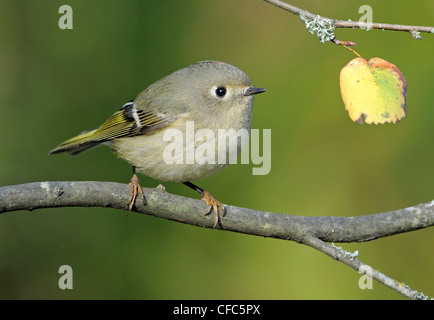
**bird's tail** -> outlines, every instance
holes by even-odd
[[[75,155],[92,148],[95,147],[104,142],[104,141],[94,139],[94,135],[97,131],[97,128],[90,130],[86,131],[70,139],[65,141],[60,144],[54,149],[50,151],[50,154],[60,153],[63,152],[67,152],[71,155]]]

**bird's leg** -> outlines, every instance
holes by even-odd
[[[222,203],[221,203],[217,200],[207,191],[197,186],[190,182],[183,182],[183,185],[184,184],[202,195],[202,200],[208,205],[207,212],[204,214],[207,215],[213,211],[214,211],[214,217],[215,219],[213,228],[217,228],[216,227],[219,221],[219,214],[218,209],[220,208],[222,212],[222,216],[225,216],[226,212],[226,209]]]
[[[132,166],[133,175],[129,184],[131,197],[129,202],[128,205],[129,210],[127,216],[131,212],[132,208],[135,203],[136,198],[138,193],[142,196],[144,203],[146,203],[144,195],[141,187],[139,183],[139,180],[136,173],[136,170],[135,166]]]

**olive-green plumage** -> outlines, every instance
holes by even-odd
[[[212,197],[208,192],[188,182],[208,177],[224,169],[230,163],[219,161],[228,158],[231,146],[220,148],[218,138],[219,130],[227,130],[229,139],[233,138],[237,142],[235,147],[236,155],[240,154],[242,146],[238,142],[239,130],[250,133],[253,95],[266,90],[253,87],[247,75],[239,69],[226,63],[214,61],[203,61],[177,71],[159,80],[140,93],[133,101],[126,104],[98,127],[84,132],[62,143],[49,153],[67,152],[73,156],[100,144],[108,144],[117,155],[131,163],[133,167],[134,174],[130,184],[131,190],[131,199],[128,205],[130,211],[134,204],[137,194],[141,192],[135,170],[159,180],[182,182],[202,194],[203,199],[216,214],[215,227],[218,221],[218,207],[224,211],[223,205]],[[188,127],[194,125],[194,131],[205,130],[213,135],[207,135],[207,143],[214,143],[214,153],[207,150],[209,162],[187,161],[187,155],[192,154],[204,141],[194,139],[193,143],[187,143]],[[174,155],[173,161],[168,162],[166,158],[169,146],[173,149],[182,151]],[[179,140],[167,139],[166,133],[174,132],[178,133]]]
[[[62,143],[50,153],[67,152],[74,155],[89,149],[102,143],[109,144],[118,156],[127,160],[141,172],[156,179],[182,182],[201,179],[209,176],[225,168],[228,164],[211,164],[185,163],[185,156],[182,164],[166,164],[162,156],[165,149],[170,142],[163,139],[165,129],[177,129],[185,135],[187,121],[193,121],[195,130],[206,128],[211,130],[217,134],[218,129],[233,129],[237,130],[244,128],[250,132],[253,94],[266,91],[251,86],[251,82],[245,73],[233,66],[222,62],[210,61],[204,61],[172,73],[151,85],[137,96],[137,98],[115,113],[99,127],[85,132]],[[220,96],[216,92],[217,88],[226,92]],[[196,141],[195,148],[201,142]]]

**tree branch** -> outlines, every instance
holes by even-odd
[[[412,300],[426,300],[429,298],[422,293],[412,289],[409,286],[392,279],[384,274],[357,259],[358,252],[352,253],[346,251],[341,248],[334,245],[335,244],[330,245],[312,236],[308,236],[303,243],[324,253],[332,258],[345,264],[357,271],[357,272],[365,274],[373,279]]]
[[[323,21],[330,22],[330,32],[335,28],[348,28],[373,29],[409,32],[414,39],[423,39],[419,34],[420,32],[429,33],[434,33],[434,27],[422,26],[416,26],[392,24],[370,22],[348,21],[332,19],[320,16],[294,6],[279,0],[264,0],[264,1],[297,15],[310,21]],[[355,43],[351,41],[343,41],[336,39],[334,35],[325,41],[331,41],[338,45],[355,45]]]
[[[324,242],[361,242],[428,227],[434,225],[434,200],[431,202],[388,212],[363,216],[351,217],[334,217],[330,216],[308,217],[273,213],[231,206],[227,206],[227,214],[219,223],[220,229],[259,236],[290,240],[305,244],[320,251],[358,271],[365,265],[357,259],[356,255],[350,254],[335,246]],[[130,196],[130,190],[128,185],[110,182],[38,182],[12,186],[0,187],[0,213],[22,210],[33,210],[43,208],[68,207],[106,207],[127,210]],[[177,221],[201,227],[212,228],[214,224],[214,216],[204,216],[206,206],[204,201],[173,195],[159,189],[143,188],[146,204],[138,199],[133,211],[165,219]],[[423,294],[413,290],[374,270],[372,276],[376,280],[411,299],[426,298]]]

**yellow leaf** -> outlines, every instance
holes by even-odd
[[[369,62],[362,58],[355,58],[348,63],[341,71],[340,76],[340,85],[342,98],[351,119],[360,123],[364,121],[369,124],[374,123],[374,124],[390,122],[395,123],[405,117],[407,109],[406,104],[406,81],[404,76],[398,68],[393,64],[380,58],[372,58]]]

